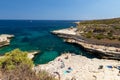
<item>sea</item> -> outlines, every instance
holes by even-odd
[[[18,48],[24,51],[41,51],[35,56],[34,61],[34,62],[37,66],[37,64],[43,64],[48,63],[48,62],[53,60],[57,57],[66,52],[67,52],[76,53],[74,54],[85,56],[89,58],[93,58],[95,56],[85,51],[79,46],[77,45],[64,42],[63,39],[58,37],[58,36],[51,34],[51,31],[65,28],[72,27],[70,26],[76,27],[76,24],[73,22],[76,22],[76,20],[0,20],[0,34],[12,34],[16,36],[11,40],[11,43],[9,44],[11,45],[0,48],[0,55],[4,55],[5,53],[17,48]]]

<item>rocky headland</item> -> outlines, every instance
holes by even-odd
[[[52,31],[53,34],[58,35],[58,36],[63,38],[65,42],[74,43],[79,45],[85,50],[96,55],[96,56],[100,58],[113,59],[120,60],[120,26],[119,21],[120,23],[120,18],[116,18],[116,19],[97,20],[87,21],[79,22],[75,23],[77,24],[76,28],[73,28],[73,27],[65,29],[57,30]]]
[[[10,44],[11,37],[12,39],[14,37],[14,35],[5,34],[1,34],[0,37],[0,47],[2,47]]]
[[[51,33],[58,35],[60,37],[64,38],[64,41],[71,43],[74,43],[80,45],[82,48],[83,46],[83,49],[98,56],[100,58],[115,59],[120,60],[120,47],[108,46],[98,44],[100,43],[96,44],[95,43],[97,42],[92,43],[90,43],[94,41],[90,41],[85,38],[81,36],[76,35],[76,30],[78,29],[74,28],[72,29],[68,29],[56,30]]]

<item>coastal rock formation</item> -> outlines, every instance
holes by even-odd
[[[41,51],[34,51],[32,52],[28,52],[28,57],[29,59],[33,59],[35,56],[36,55]]]
[[[120,48],[113,47],[109,47],[102,45],[98,45],[90,44],[78,41],[77,41],[73,39],[65,39],[65,41],[71,43],[75,43],[81,45],[82,48],[83,46],[83,49],[93,54],[95,54],[98,58],[102,58],[111,59],[120,60]]]
[[[96,42],[97,41],[93,39],[92,41],[92,39],[88,39],[79,35],[77,35],[77,29],[75,28],[70,29],[72,28],[69,29],[68,27],[68,29],[56,30],[51,33],[58,35],[60,37],[64,38],[64,41],[71,43],[74,43],[79,45],[85,49],[87,51],[96,55],[100,58],[115,59],[120,60],[120,45],[116,45],[114,42],[114,44],[110,43],[112,44],[108,43],[110,44],[106,43]]]
[[[67,28],[69,29],[64,29],[52,31],[53,34],[67,34],[72,35],[76,35],[76,32],[77,28]]]
[[[90,59],[80,55],[70,54],[72,53],[65,53],[67,54],[63,54],[47,64],[39,65],[34,68],[35,71],[38,72],[41,70],[45,70],[49,72],[49,73],[53,75],[60,80],[119,80],[120,78],[120,61],[111,60],[99,59],[93,58],[95,59]]]
[[[14,35],[3,34],[1,35],[0,36],[0,47],[2,47],[10,44],[10,41],[12,37],[13,39]]]

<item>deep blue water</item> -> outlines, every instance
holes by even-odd
[[[92,57],[94,57],[93,56],[84,51],[79,47],[72,44],[65,43],[62,39],[50,33],[50,31],[58,29],[67,28],[71,26],[77,26],[72,22],[76,22],[75,21],[71,21],[53,20],[31,20],[33,21],[27,20],[0,20],[0,34],[14,34],[15,36],[15,38],[13,38],[10,45],[2,48],[0,50],[0,54],[3,54],[16,48],[19,48],[24,51],[39,50],[40,50],[40,53],[35,57],[34,62],[37,64],[41,64],[46,63],[52,60],[61,54],[65,52],[73,52],[77,54],[82,54],[83,56]]]

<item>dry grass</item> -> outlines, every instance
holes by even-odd
[[[3,80],[58,80],[56,79],[51,75],[45,71],[42,71],[42,70],[37,74],[27,65],[23,64],[19,66],[16,66],[16,68],[12,70],[7,70],[1,69],[0,74],[0,79]]]

